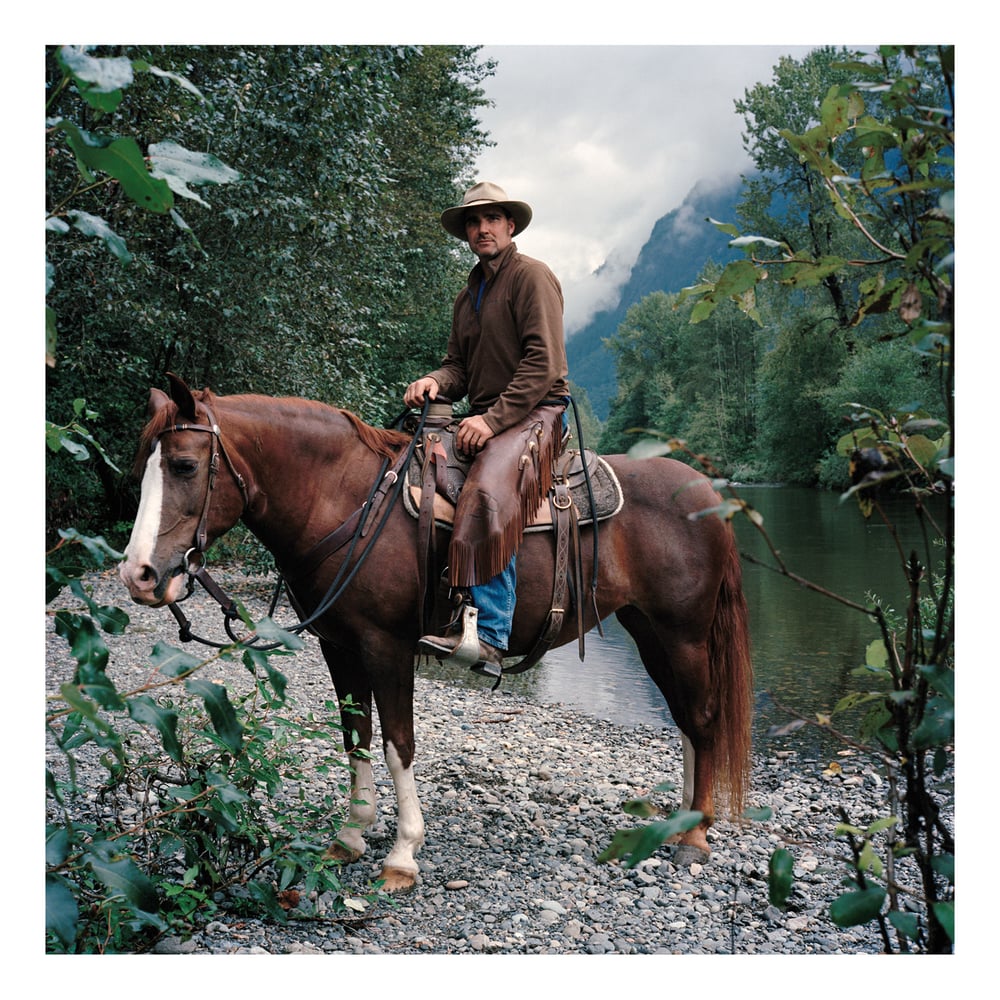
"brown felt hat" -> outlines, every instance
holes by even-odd
[[[464,241],[466,237],[464,222],[464,216],[467,209],[489,204],[496,204],[508,211],[516,224],[512,235],[516,235],[527,227],[532,217],[532,209],[526,202],[508,200],[506,192],[499,186],[490,182],[480,182],[467,190],[460,205],[445,210],[441,216],[441,224],[448,233]]]

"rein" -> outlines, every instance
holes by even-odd
[[[388,521],[405,482],[404,470],[411,459],[428,413],[429,402],[426,398],[416,432],[390,468],[386,458],[367,498],[341,525],[318,542],[302,559],[295,575],[300,577],[315,570],[332,554],[350,543],[350,547],[340,568],[326,594],[312,614],[283,630],[294,634],[308,629],[340,598],[363,564]],[[184,600],[190,598],[196,579],[222,608],[226,632],[232,643],[217,642],[194,635],[190,622],[175,602],[168,605],[179,625],[181,642],[195,641],[219,650],[233,644],[253,647],[264,651],[278,648],[283,643],[277,642],[264,646],[257,645],[259,637],[240,638],[232,631],[232,622],[240,616],[237,605],[210,576],[202,563],[192,570],[191,553],[202,557],[207,541],[207,523],[210,502],[221,453],[245,500],[242,516],[249,506],[249,493],[245,482],[225,450],[219,427],[206,407],[212,425],[178,424],[165,429],[161,434],[184,430],[198,430],[212,434],[212,452],[206,498],[193,547],[186,552],[182,572],[188,573],[188,588]],[[267,616],[272,617],[289,573],[279,567],[279,575]],[[359,541],[372,533],[353,566],[348,570]],[[372,525],[391,490],[391,498],[373,532]]]

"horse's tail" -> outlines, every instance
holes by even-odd
[[[709,652],[720,722],[715,749],[715,774],[726,797],[731,815],[737,819],[743,814],[750,779],[751,761],[753,695],[753,674],[747,605],[742,586],[742,568],[735,540],[732,536],[709,638]]]

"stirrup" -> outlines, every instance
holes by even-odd
[[[465,604],[461,611],[461,622],[462,632],[461,637],[449,653],[443,658],[438,657],[443,665],[469,668],[475,665],[480,659],[480,643],[477,626],[478,618],[478,610],[473,604]]]

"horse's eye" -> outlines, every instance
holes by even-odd
[[[194,476],[198,468],[198,463],[192,459],[179,458],[171,460],[170,465],[170,469],[172,474],[179,477],[190,478]]]

